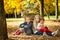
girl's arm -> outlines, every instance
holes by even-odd
[[[41,24],[39,23],[38,22],[37,29],[40,29],[41,28]]]
[[[19,27],[22,28],[24,27],[24,23],[22,23],[22,25],[21,23]]]
[[[36,29],[37,29],[37,24],[34,20],[33,22],[33,28]]]
[[[34,23],[30,23],[28,26],[28,28],[32,28],[33,24]]]

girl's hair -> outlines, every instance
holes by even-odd
[[[45,26],[46,29],[49,29],[47,28],[49,27]]]
[[[31,21],[31,17],[27,16],[26,15],[24,19],[25,21],[23,22],[26,22],[26,18],[29,18]]]
[[[36,29],[37,26],[36,17],[39,18],[39,22],[38,23],[40,22],[40,15],[35,15],[33,23],[34,28]]]
[[[27,16],[25,17],[31,19],[31,17]]]
[[[40,18],[40,22],[41,20],[45,21],[44,18]]]
[[[40,15],[35,15],[34,20],[37,18],[39,18],[40,21]]]
[[[35,15],[35,17],[40,17],[40,15]]]

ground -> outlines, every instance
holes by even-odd
[[[18,36],[15,36],[11,34],[14,33],[19,27],[20,23],[23,23],[24,19],[15,19],[13,20],[7,20],[7,27],[9,40],[60,40],[60,31],[59,31],[57,36],[53,37],[55,36],[49,36],[45,35],[47,36],[37,35],[25,35],[23,34],[22,36],[22,34]],[[51,20],[47,20],[46,22],[45,20],[45,25],[52,31],[54,31],[58,29],[60,30],[60,22],[56,22]]]

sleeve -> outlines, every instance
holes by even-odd
[[[38,29],[42,28],[41,27],[40,25],[42,24],[38,23],[37,28]]]
[[[31,24],[27,26],[30,28],[34,27],[33,26],[33,23],[29,23]]]
[[[24,23],[20,24],[19,28],[23,28],[24,27]]]

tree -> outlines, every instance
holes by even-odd
[[[46,8],[44,8],[46,13],[48,17],[49,20],[50,18],[50,10],[48,10],[47,12]],[[50,9],[50,5],[49,8]]]
[[[55,15],[56,13],[56,19],[58,19],[58,0],[56,0],[56,5],[55,10],[56,8],[55,12],[56,10]]]
[[[43,19],[44,17],[44,0],[40,0],[40,4],[41,2],[40,7],[40,15]]]
[[[3,1],[5,0],[0,0],[0,40],[5,40],[9,37],[7,37],[7,32],[6,21],[4,8],[4,2]]]
[[[55,14],[53,13],[55,10],[55,6],[52,4],[55,3],[55,0],[44,0],[44,10],[45,8],[44,14],[47,15],[48,19],[50,19],[50,14]]]

